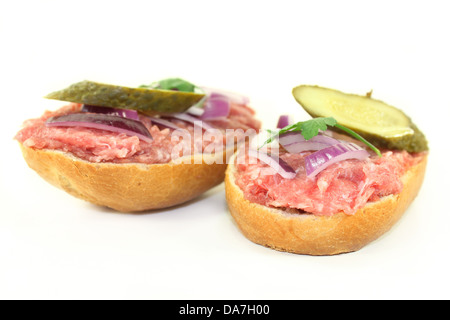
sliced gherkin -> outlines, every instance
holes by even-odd
[[[154,114],[175,113],[184,112],[202,99],[205,95],[197,93],[145,88],[135,88],[106,84],[86,80],[81,82],[76,83],[64,89],[50,93],[45,98],[85,104],[110,107],[136,110],[144,114],[152,115]]]
[[[419,152],[428,150],[428,146],[427,141],[423,133],[414,125],[409,117],[400,110],[381,101],[374,99],[369,95],[363,96],[345,93],[332,89],[315,86],[302,85],[294,88],[292,92],[298,103],[313,117],[331,117],[336,118],[337,122],[353,130],[377,146],[382,148],[406,150],[409,152]]]

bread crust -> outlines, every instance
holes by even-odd
[[[30,168],[34,170],[48,182],[74,196],[98,205],[108,207],[121,212],[135,212],[165,208],[177,205],[193,199],[215,186],[223,182],[227,164],[226,157],[234,152],[225,150],[222,154],[215,156],[203,155],[193,155],[188,163],[146,164],[132,164],[92,163],[75,157],[67,153],[51,150],[41,150],[27,147],[19,143],[25,160]],[[223,161],[214,161],[218,159]]]
[[[402,180],[404,186],[400,194],[387,196],[376,202],[369,203],[351,216],[341,212],[332,216],[317,216],[310,214],[293,214],[277,209],[250,202],[244,198],[243,192],[235,183],[235,176],[236,170],[233,156],[226,172],[225,182],[226,198],[230,212],[241,232],[250,240],[256,243],[276,250],[309,255],[333,255],[356,251],[378,238],[385,233],[398,221],[419,192],[426,170],[427,154],[419,163],[411,168],[403,175]]]

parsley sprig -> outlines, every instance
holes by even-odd
[[[167,78],[153,83],[149,85],[142,85],[139,87],[143,88],[154,89],[173,90],[187,92],[194,92],[196,88],[197,87],[193,84],[183,79],[179,78]]]
[[[338,124],[336,120],[332,117],[320,117],[296,123],[283,128],[277,132],[270,131],[272,135],[260,148],[267,144],[271,143],[273,141],[279,136],[285,133],[290,132],[301,132],[306,141],[318,135],[319,130],[324,131],[329,127],[335,127],[345,132],[351,136],[367,145],[371,149],[379,156],[381,157],[381,153],[378,148],[377,148],[357,133],[350,129],[342,125]]]

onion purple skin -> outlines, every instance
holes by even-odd
[[[306,151],[315,151],[315,152],[305,157],[305,168],[308,177],[313,177],[330,165],[343,160],[354,159],[364,160],[370,156],[366,150],[353,143],[350,143],[338,140],[323,134],[320,134],[307,141],[299,132],[290,132],[279,137],[279,143],[290,153],[300,153]]]
[[[231,108],[230,100],[227,96],[220,94],[216,93],[212,93],[205,102],[204,107],[204,111],[199,118],[203,120],[223,118],[228,116]]]
[[[216,119],[225,118],[229,115],[231,108],[231,99],[227,96],[219,93],[211,92],[207,97],[203,104],[203,107],[199,107],[198,105],[193,106],[186,111],[187,114],[197,117],[202,120],[212,120]]]
[[[51,127],[82,127],[110,131],[110,132],[123,133],[130,136],[136,136],[140,139],[146,142],[151,143],[153,139],[150,133],[143,123],[135,120],[114,115],[97,113],[74,113],[50,118],[46,122],[46,126]]]
[[[320,172],[331,165],[340,161],[351,159],[355,159],[362,160],[367,159],[370,155],[366,150],[353,143],[347,143],[343,142],[328,147],[315,152],[305,157],[305,167],[307,176],[311,178],[316,176]]]
[[[279,118],[277,125],[277,129],[281,129],[286,127],[292,124],[293,123],[290,116],[288,115],[281,115]]]
[[[84,112],[106,114],[118,116],[131,119],[138,121],[139,121],[139,116],[137,111],[135,110],[124,109],[108,107],[100,106],[88,105],[84,104],[82,107],[81,111]]]
[[[150,120],[159,127],[163,127],[175,130],[180,129],[180,127],[173,123],[167,120],[159,118],[151,117],[149,117]]]

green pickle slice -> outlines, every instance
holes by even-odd
[[[76,83],[64,89],[50,93],[45,98],[65,101],[93,105],[136,110],[144,114],[151,115],[169,113],[177,113],[184,112],[192,106],[200,101],[205,95],[200,93],[144,88],[134,88],[100,83],[85,80],[81,82]]]
[[[423,133],[414,125],[409,117],[400,110],[381,101],[370,97],[344,93],[336,90],[315,86],[302,85],[294,88],[292,92],[298,103],[313,117],[333,117],[341,124],[353,130],[377,146],[382,148],[406,150],[409,152],[419,152],[428,150],[428,146],[427,141]]]

